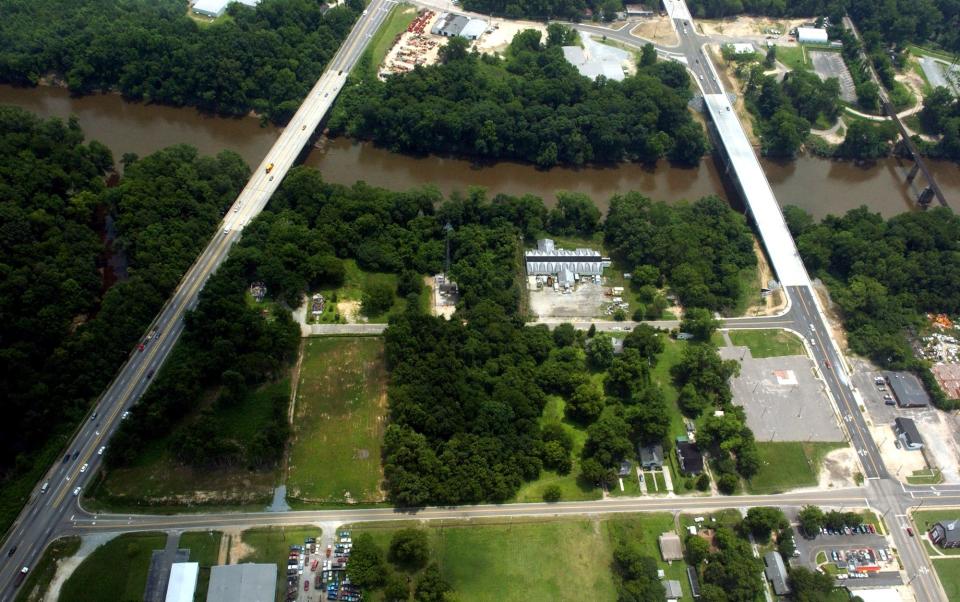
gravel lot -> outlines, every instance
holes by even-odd
[[[960,87],[955,83],[948,81],[946,74],[946,70],[950,68],[948,64],[930,57],[922,56],[919,60],[921,66],[931,86],[936,87],[942,86],[953,90],[955,94],[960,95]],[[960,80],[960,67],[955,65],[952,68],[954,75],[954,81]]]

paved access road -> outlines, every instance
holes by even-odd
[[[124,412],[137,401],[146,389],[154,372],[161,366],[182,332],[184,314],[196,305],[198,295],[209,277],[223,261],[245,225],[262,210],[319,125],[372,36],[385,19],[394,0],[372,0],[314,87],[252,176],[209,243],[185,276],[148,331],[153,337],[144,337],[142,350],[135,349],[96,405],[90,419],[83,423],[66,450],[70,458],[53,466],[36,489],[8,533],[4,547],[5,561],[0,570],[0,602],[12,599],[14,575],[24,566],[32,567],[46,546],[78,510],[75,488],[86,486],[102,458],[99,452],[119,425]],[[49,483],[46,493],[39,492],[43,482]],[[14,545],[17,549],[10,557],[5,556]]]

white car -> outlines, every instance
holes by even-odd
[[[80,469],[80,473],[84,473],[88,467],[88,463],[86,463],[82,465]]]
[[[97,454],[102,456],[105,450],[105,446],[101,446],[98,450]]]
[[[130,413],[128,412],[130,411],[124,411],[122,415],[121,416],[121,420],[124,420],[128,418]]]
[[[77,486],[73,491],[73,496],[78,496],[81,491],[81,487]]]

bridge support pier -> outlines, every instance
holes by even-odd
[[[928,207],[932,201],[934,197],[934,192],[931,186],[927,186],[921,193],[918,199],[919,204],[923,207]]]
[[[915,162],[914,166],[910,170],[906,178],[907,183],[912,183],[918,173],[920,169],[920,165],[919,162]]]

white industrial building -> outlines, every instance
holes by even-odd
[[[193,602],[199,571],[199,564],[195,562],[172,563],[165,598],[165,602]]]
[[[276,597],[277,564],[263,564],[243,563],[245,564],[212,566],[206,602],[272,602]]]
[[[259,4],[260,0],[196,0],[191,10],[196,14],[203,16],[214,18],[221,16],[225,11],[228,5],[232,2],[238,2],[254,8]]]
[[[552,239],[539,239],[537,243],[537,249],[524,252],[527,276],[551,276],[556,278],[560,286],[570,287],[583,276],[601,276],[605,268],[611,265],[609,258],[602,257],[599,251],[586,248],[578,248],[573,250],[557,248]]]
[[[797,27],[797,40],[801,43],[813,43],[828,44],[828,37],[826,29],[821,28],[803,27]]]

